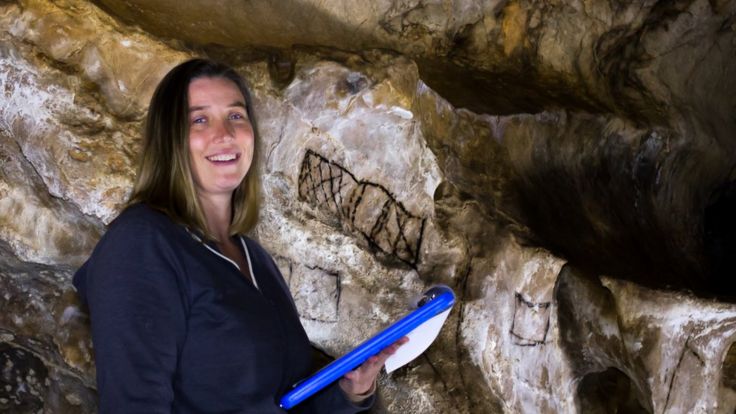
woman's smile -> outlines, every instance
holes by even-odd
[[[227,165],[233,164],[233,161],[237,161],[240,157],[240,153],[222,153],[205,157],[208,159],[208,160],[216,164]]]

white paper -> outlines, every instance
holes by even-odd
[[[445,311],[429,319],[417,327],[408,334],[409,342],[403,345],[392,355],[386,360],[385,367],[387,373],[390,373],[411,361],[423,353],[432,343],[438,335],[452,308],[450,308]]]

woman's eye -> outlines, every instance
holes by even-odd
[[[245,117],[243,114],[239,113],[234,113],[230,115],[230,119],[232,120],[236,120],[245,119]]]
[[[194,124],[202,124],[206,122],[206,118],[202,117],[197,117],[192,120],[193,125]]]

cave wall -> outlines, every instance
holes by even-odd
[[[304,325],[315,346],[335,357],[404,312],[411,297],[433,283],[449,284],[459,300],[435,345],[402,370],[382,377],[376,413],[625,412],[732,412],[736,406],[734,271],[728,261],[734,252],[733,201],[736,92],[736,4],[727,1],[571,2],[478,1],[214,2],[34,0],[0,2],[0,364],[0,412],[95,412],[94,364],[87,317],[76,299],[69,279],[122,206],[131,187],[146,104],[159,79],[174,65],[192,56],[206,55],[230,62],[251,83],[259,127],[264,204],[254,236],[273,254],[291,288]]]

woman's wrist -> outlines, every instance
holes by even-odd
[[[355,403],[359,403],[372,396],[376,392],[377,386],[377,380],[374,380],[370,388],[366,391],[362,393],[358,394],[353,393],[346,390],[341,386],[341,388],[346,396],[350,402]]]

